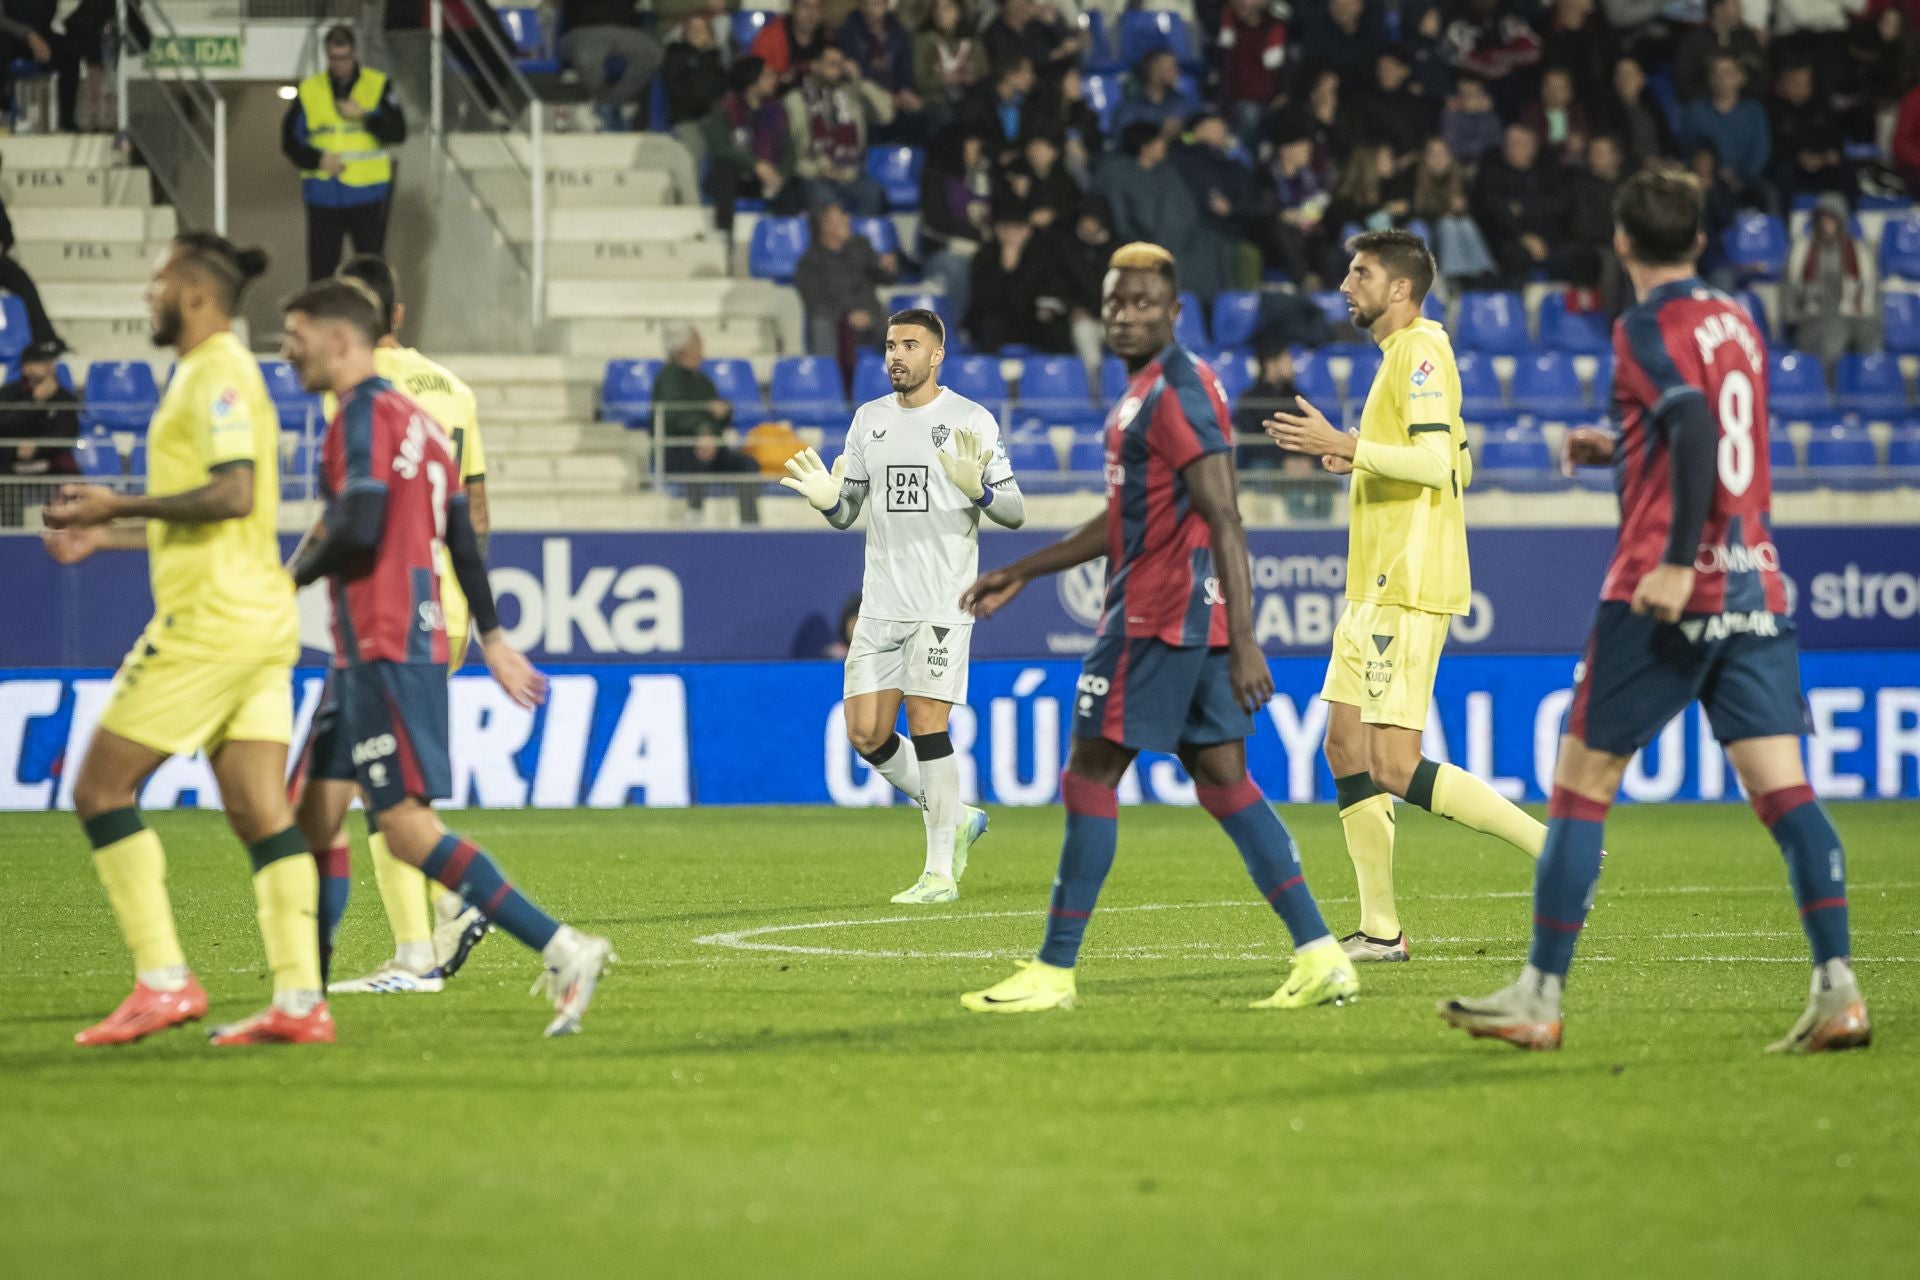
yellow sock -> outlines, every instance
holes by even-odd
[[[1392,870],[1395,826],[1392,795],[1377,789],[1367,775],[1363,774],[1339,781],[1342,803],[1339,811],[1349,855],[1355,868],[1360,900],[1360,930],[1371,938],[1397,939],[1402,930],[1394,900]]]
[[[432,934],[429,912],[427,880],[419,870],[392,856],[384,836],[374,831],[369,842],[375,878],[397,947],[430,942]]]
[[[319,992],[321,987],[317,914],[319,887],[318,868],[298,830],[293,828],[248,846],[255,868],[253,883],[257,906],[257,917],[276,994],[288,992]]]
[[[184,966],[185,960],[178,939],[165,880],[166,870],[164,850],[157,835],[144,826],[136,809],[129,808],[105,813],[84,823],[89,839],[94,843],[94,866],[116,915],[121,932],[132,953],[136,972],[143,973]]]
[[[1543,852],[1547,834],[1546,826],[1502,796],[1483,780],[1451,764],[1436,766],[1425,806],[1433,813],[1481,832],[1495,836],[1537,859]],[[1408,794],[1409,802],[1420,803],[1420,775],[1432,762],[1423,760]]]

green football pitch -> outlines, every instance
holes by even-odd
[[[495,934],[442,996],[336,997],[337,1046],[216,1052],[196,1028],[118,1051],[79,1051],[69,1037],[125,994],[127,960],[70,816],[0,816],[8,889],[0,923],[0,1273],[27,1276],[1292,1276],[1911,1276],[1920,1206],[1920,889],[1915,806],[1835,805],[1833,816],[1849,847],[1856,960],[1880,1033],[1871,1051],[1802,1060],[1763,1055],[1805,999],[1804,947],[1777,852],[1744,807],[1625,808],[1615,815],[1603,888],[1573,976],[1565,1051],[1532,1056],[1444,1029],[1434,999],[1503,985],[1525,954],[1530,866],[1490,840],[1403,810],[1399,879],[1415,963],[1365,970],[1358,1004],[1298,1012],[1249,1011],[1280,982],[1288,949],[1226,840],[1199,811],[1126,810],[1117,864],[1082,960],[1078,1010],[1027,1018],[966,1015],[954,997],[1003,976],[1036,945],[1059,836],[1059,810],[997,811],[956,905],[909,910],[885,901],[918,872],[920,828],[909,811],[742,810],[453,814],[539,902],[616,942],[621,956],[578,1038],[544,1042],[531,956]],[[211,814],[159,814],[185,946],[221,1017],[249,1013],[267,997],[243,854]],[[1330,808],[1286,808],[1333,926],[1353,927],[1352,881]],[[338,967],[356,973],[384,959],[389,938],[362,853]]]

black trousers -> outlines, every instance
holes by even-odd
[[[83,51],[78,43],[65,35],[49,31],[41,34],[51,51],[50,67],[55,78],[57,126],[61,132],[74,132],[77,126],[77,100],[79,72]],[[31,51],[26,41],[9,36],[0,38],[0,99],[10,105],[14,88],[11,69],[15,61],[31,59]],[[97,58],[98,44],[93,49]]]
[[[361,205],[342,207],[307,206],[307,247],[310,283],[333,275],[342,262],[344,242],[350,238],[355,252],[378,254],[383,252],[391,196],[385,199]]]
[[[35,283],[21,264],[9,254],[0,253],[0,288],[19,296],[27,311],[30,333],[34,342],[57,340],[58,336],[53,327]]]

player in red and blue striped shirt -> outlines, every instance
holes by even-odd
[[[1067,829],[1043,946],[1037,958],[997,986],[962,997],[963,1006],[978,1012],[1036,1012],[1072,1006],[1076,995],[1074,968],[1086,927],[1116,852],[1118,783],[1140,750],[1176,753],[1194,780],[1199,802],[1221,823],[1296,943],[1295,963],[1282,988],[1260,1005],[1285,1009],[1345,1001],[1359,990],[1352,963],[1333,940],[1306,885],[1292,838],[1246,772],[1245,740],[1253,730],[1252,715],[1272,697],[1272,678],[1253,633],[1249,558],[1239,517],[1226,397],[1214,372],[1172,338],[1179,307],[1175,259],[1160,246],[1132,243],[1113,254],[1104,287],[1103,310],[1108,344],[1129,366],[1130,385],[1106,421],[1106,512],[1062,542],[979,578],[962,600],[977,617],[990,617],[1030,580],[1107,556],[1107,591],[1097,637],[1078,682],[1070,759],[1062,780]]]
[[[1616,324],[1614,404],[1619,433],[1586,428],[1569,434],[1569,463],[1613,463],[1623,514],[1619,538],[1575,688],[1549,802],[1549,832],[1536,877],[1533,942],[1521,980],[1485,999],[1443,1001],[1439,1011],[1453,1026],[1529,1049],[1557,1049],[1561,1043],[1561,992],[1599,877],[1603,823],[1631,756],[1696,699],[1785,859],[1814,962],[1810,1005],[1774,1051],[1801,1053],[1866,1046],[1872,1030],[1852,969],[1842,843],[1807,783],[1798,741],[1806,728],[1793,626],[1771,532],[1765,343],[1740,305],[1696,278],[1704,196],[1687,174],[1647,172],[1627,180],[1615,200],[1615,249],[1631,275],[1639,301]]]

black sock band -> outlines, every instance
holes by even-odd
[[[912,742],[916,756],[922,764],[952,756],[954,751],[949,733],[943,730],[939,732],[912,736]]]
[[[859,753],[868,764],[877,768],[892,758],[898,750],[901,739],[898,733],[889,736],[884,744],[871,753]]]
[[[1441,765],[1423,756],[1413,773],[1405,799],[1425,810],[1432,811],[1434,787]]]
[[[287,857],[308,855],[307,842],[297,827],[289,827],[279,833],[249,844],[247,850],[254,872],[258,872],[275,862]]]
[[[92,847],[97,851],[138,833],[146,827],[137,808],[128,807],[105,812],[83,822],[83,829]]]
[[[1381,790],[1367,771],[1335,779],[1338,810],[1343,812],[1381,793]]]

